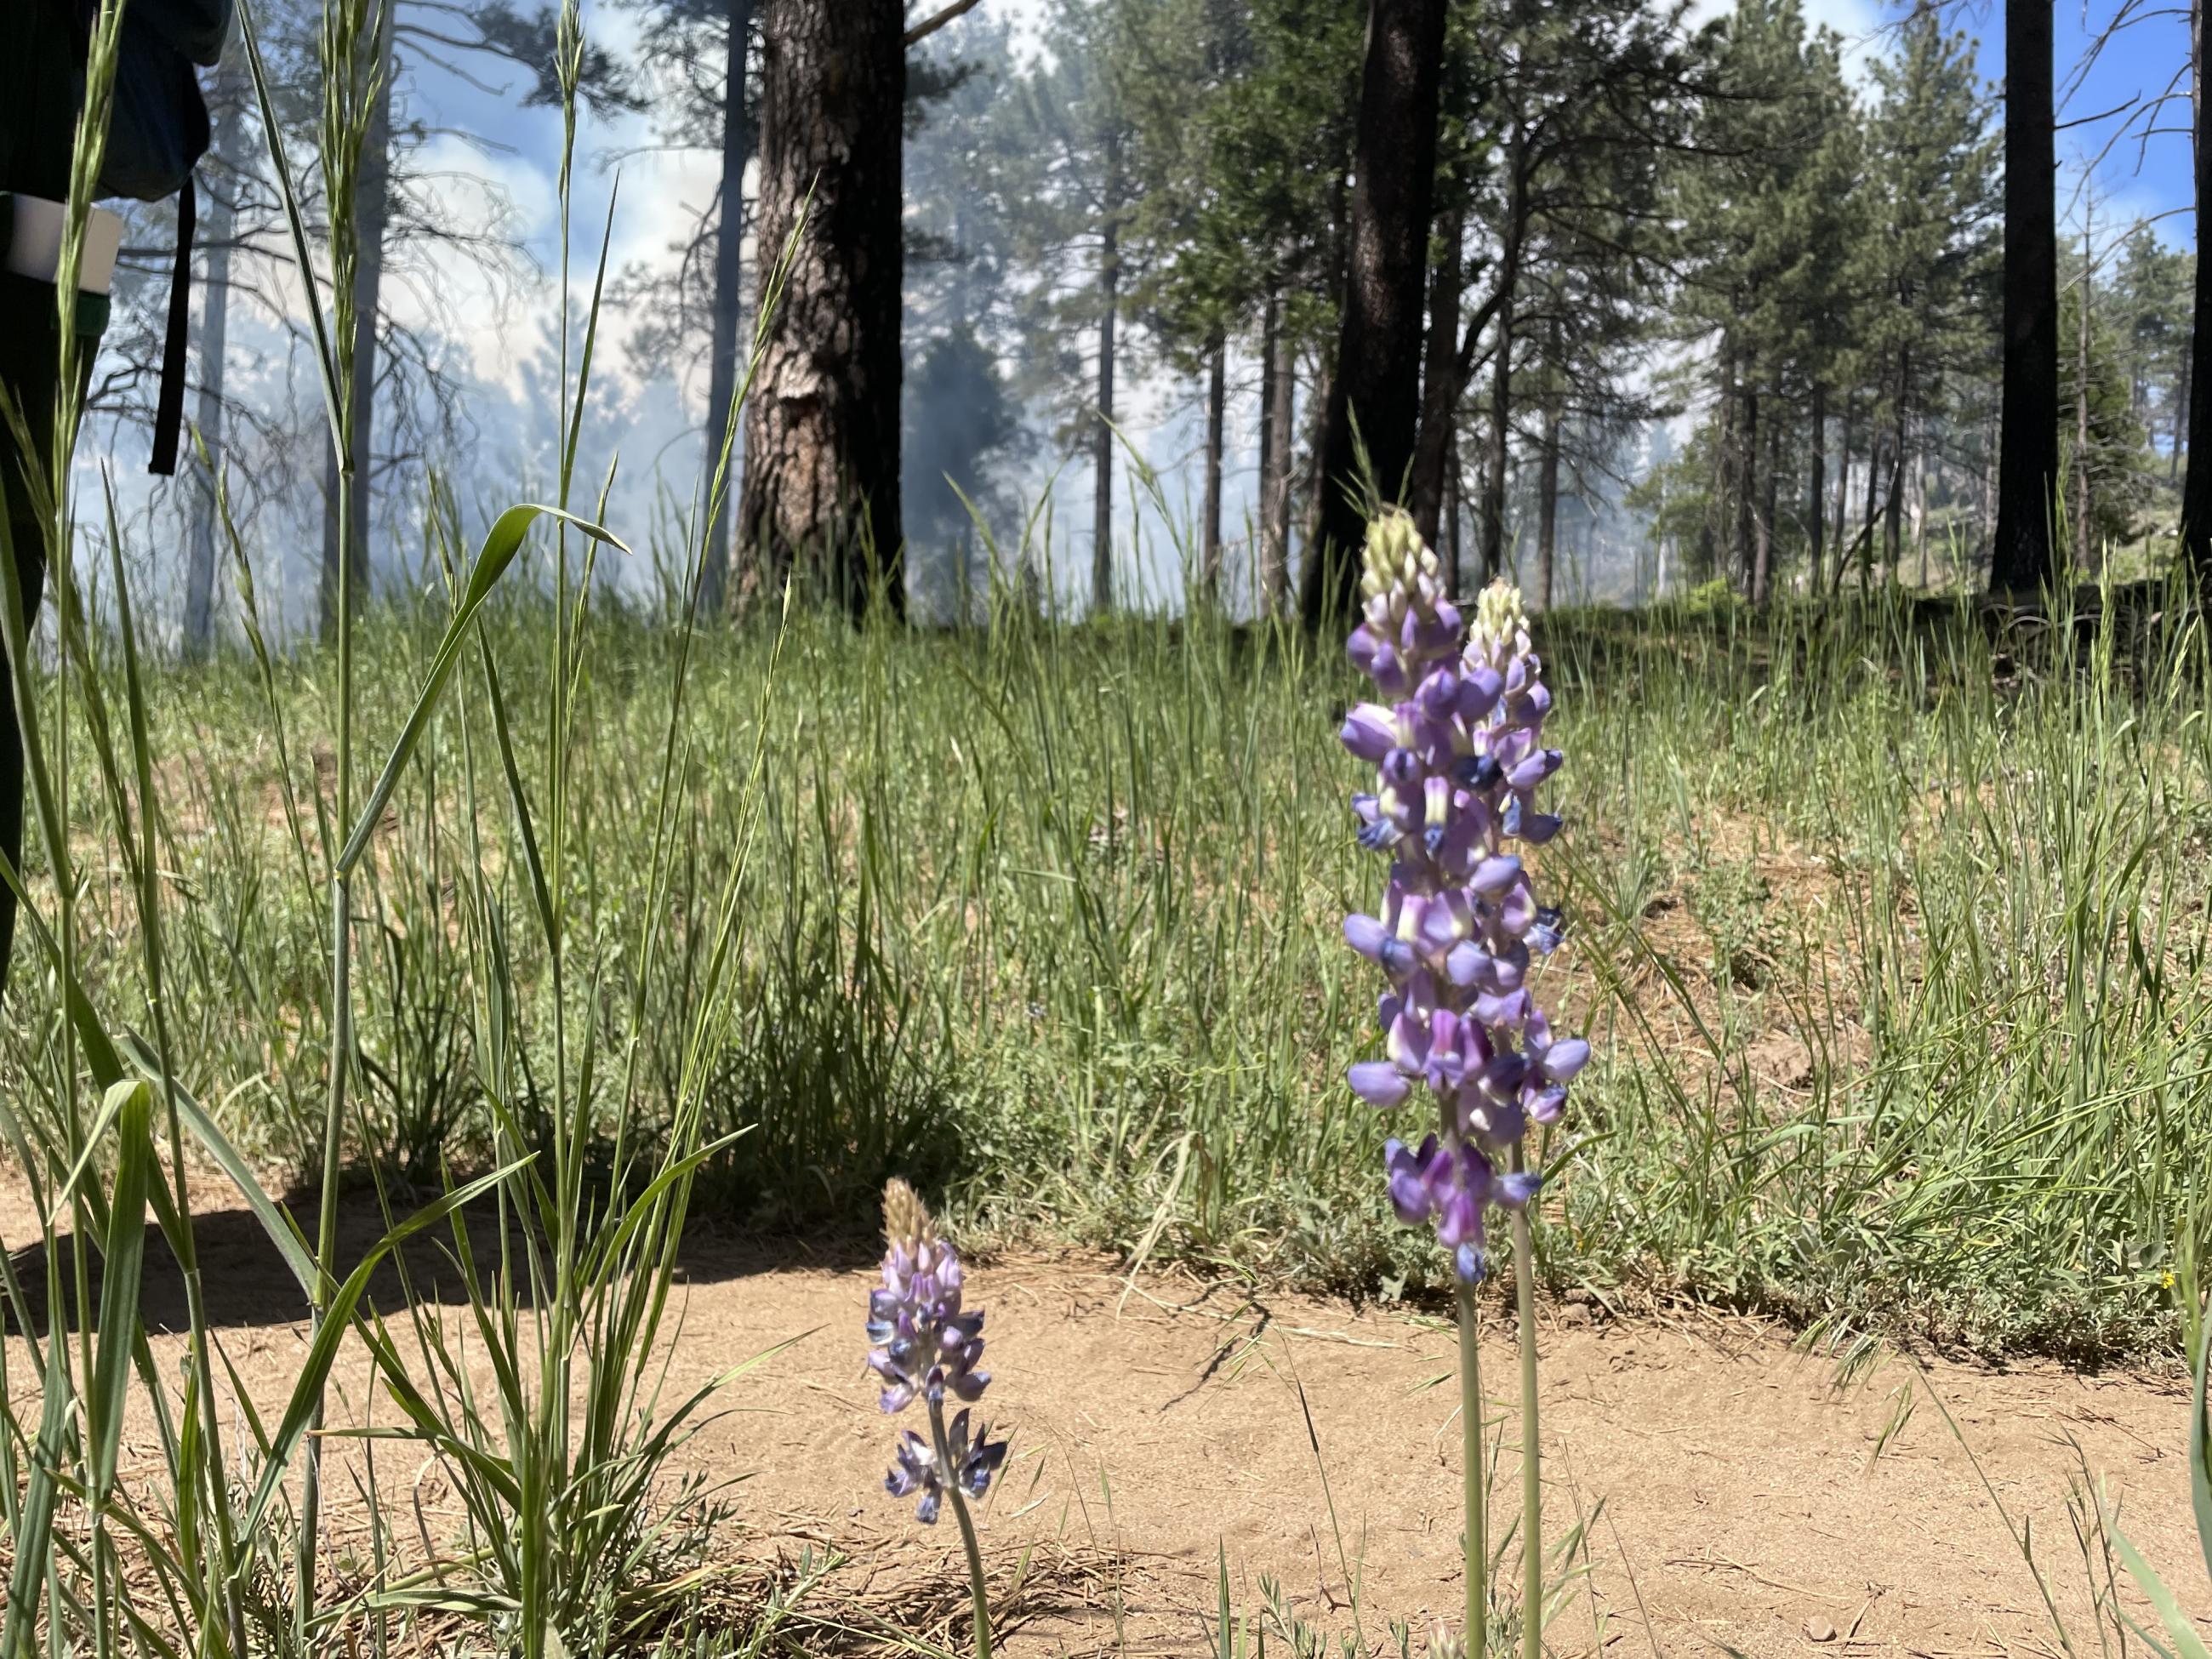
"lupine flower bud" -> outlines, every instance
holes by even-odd
[[[886,1187],[884,1203],[886,1242],[882,1287],[871,1293],[866,1333],[871,1346],[866,1362],[882,1384],[878,1402],[885,1413],[899,1413],[920,1396],[936,1414],[948,1392],[963,1402],[979,1400],[991,1377],[976,1366],[983,1352],[983,1313],[962,1307],[963,1271],[956,1250],[940,1237],[923,1201],[905,1182],[894,1179]],[[936,1518],[945,1481],[929,1444],[910,1431],[900,1443],[885,1486],[896,1497],[921,1493],[916,1516],[927,1524]],[[965,1490],[981,1497],[1005,1452],[1005,1442],[988,1443],[987,1427],[978,1424],[971,1446],[968,1436],[969,1413],[963,1409],[951,1425],[951,1477]]]
[[[1362,619],[1348,642],[1350,659],[1375,681],[1378,700],[1355,707],[1340,734],[1349,751],[1378,769],[1375,793],[1353,797],[1359,844],[1392,857],[1380,915],[1352,915],[1344,924],[1348,944],[1382,969],[1393,988],[1379,1005],[1386,1058],[1353,1065],[1348,1080],[1364,1099],[1387,1110],[1426,1088],[1437,1121],[1416,1150],[1394,1138],[1386,1147],[1386,1179],[1393,1206],[1405,1221],[1431,1224],[1463,1279],[1480,1277],[1485,1209],[1526,1206],[1540,1188],[1538,1173],[1497,1173],[1529,1124],[1557,1121],[1571,1079],[1589,1060],[1589,1045],[1577,1037],[1556,1040],[1526,981],[1531,954],[1550,954],[1565,936],[1561,912],[1540,904],[1519,847],[1543,846],[1559,831],[1560,818],[1534,810],[1532,794],[1564,763],[1561,750],[1544,745],[1541,728],[1552,706],[1517,590],[1496,582],[1480,597],[1471,629],[1445,592],[1439,565],[1404,514],[1390,509],[1370,523],[1361,581]]]

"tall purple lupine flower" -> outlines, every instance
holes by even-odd
[[[1549,842],[1561,821],[1535,809],[1534,793],[1563,760],[1542,738],[1550,702],[1516,590],[1498,582],[1481,594],[1471,631],[1444,589],[1437,561],[1404,514],[1391,509],[1371,522],[1366,541],[1363,619],[1349,637],[1349,655],[1374,682],[1378,700],[1352,708],[1339,734],[1348,750],[1377,767],[1375,791],[1352,798],[1361,845],[1391,857],[1380,915],[1347,916],[1346,941],[1382,969],[1389,984],[1378,1006],[1387,1058],[1353,1065],[1348,1078],[1356,1092],[1380,1108],[1396,1107],[1425,1087],[1435,1121],[1416,1147],[1394,1137],[1386,1146],[1386,1176],[1394,1207],[1407,1224],[1431,1223],[1464,1283],[1482,1277],[1486,1206],[1524,1207],[1541,1176],[1507,1170],[1505,1156],[1530,1125],[1558,1119],[1568,1082],[1589,1058],[1585,1042],[1555,1038],[1527,982],[1532,955],[1548,953],[1561,940],[1560,913],[1540,903],[1516,848]]]
[[[904,1182],[892,1180],[884,1196],[886,1243],[882,1288],[871,1292],[866,1334],[872,1346],[866,1361],[881,1382],[879,1402],[885,1413],[897,1413],[919,1397],[926,1402],[933,1431],[928,1440],[910,1431],[902,1437],[884,1485],[896,1497],[918,1496],[916,1518],[933,1525],[946,1492],[982,1496],[1006,1453],[1006,1441],[990,1441],[987,1426],[978,1422],[970,1437],[969,1411],[961,1410],[946,1427],[943,1403],[948,1392],[964,1403],[979,1400],[991,1377],[976,1367],[983,1352],[983,1313],[963,1309],[963,1271],[957,1252],[939,1234],[924,1203]]]

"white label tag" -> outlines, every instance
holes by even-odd
[[[20,194],[14,197],[14,227],[12,241],[6,252],[5,269],[15,274],[51,283],[58,275],[66,210],[63,204]],[[124,224],[119,216],[108,209],[93,208],[86,225],[78,284],[82,292],[104,295],[110,291]]]

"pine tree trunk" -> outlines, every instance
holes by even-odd
[[[206,258],[198,345],[200,385],[195,422],[208,459],[195,502],[190,538],[181,646],[187,660],[204,660],[212,645],[218,531],[217,489],[225,459],[223,396],[231,260],[249,89],[235,63],[235,46],[227,55],[210,99],[216,111],[203,241]]]
[[[1809,566],[1808,592],[1817,596],[1820,587],[1826,512],[1826,477],[1827,422],[1826,384],[1816,381],[1812,389],[1810,422],[1811,432],[1807,518]]]
[[[1091,579],[1091,609],[1095,615],[1108,612],[1114,604],[1113,511],[1115,381],[1120,262],[1117,221],[1109,214],[1104,225],[1098,273],[1099,329],[1097,411],[1093,441],[1094,489]]]
[[[2206,434],[2212,422],[2212,379],[2201,366],[2206,354],[2212,351],[2212,251],[2203,231],[2206,215],[2212,212],[2212,131],[2207,131],[2204,80],[2203,0],[2195,0],[2191,6],[2193,69],[2192,75],[2195,198],[2197,204],[2197,245],[2192,296],[2192,331],[2186,365],[2186,454],[2181,504],[2183,536],[2199,596],[2212,595],[2212,441]]]
[[[1544,411],[1539,490],[1537,545],[1539,594],[1542,609],[1548,611],[1553,605],[1558,489],[1559,463],[1559,407],[1556,392],[1547,392]]]
[[[2006,87],[2002,417],[1998,518],[1990,579],[1991,591],[2030,596],[2055,574],[2051,530],[2051,494],[2057,482],[2057,304],[2051,0],[2005,0]]]
[[[701,605],[711,615],[725,605],[732,560],[729,531],[729,495],[739,457],[731,422],[739,374],[744,173],[749,143],[744,99],[754,0],[728,0],[721,172],[716,241],[704,467],[709,520],[700,572]]]
[[[797,566],[812,566],[851,616],[863,615],[878,588],[894,615],[904,616],[899,424],[904,52],[900,0],[766,0],[762,7],[761,137],[757,245],[779,260],[803,212],[806,223],[790,258],[744,416],[745,457],[738,520],[738,604]]]
[[[1514,307],[1512,295],[1508,295],[1497,310],[1493,392],[1489,410],[1488,453],[1482,507],[1482,552],[1485,581],[1497,579],[1504,568],[1506,471],[1509,464]]]
[[[371,468],[384,240],[389,219],[391,117],[394,63],[391,40],[392,11],[387,6],[377,48],[381,66],[367,120],[355,198],[357,255],[355,269],[351,376],[343,392],[349,401],[350,489],[341,492],[335,438],[326,441],[324,540],[319,602],[319,631],[325,643],[336,638],[337,627],[339,570],[343,548],[350,604],[356,612],[367,596],[369,574],[368,529],[373,480]],[[347,525],[339,524],[340,495],[348,497]]]
[[[1449,0],[1370,0],[1357,126],[1346,283],[1336,362],[1319,446],[1320,520],[1305,577],[1303,609],[1310,626],[1358,605],[1358,556],[1365,529],[1357,498],[1346,491],[1358,471],[1355,433],[1383,493],[1395,493],[1413,459],[1417,436],[1428,240],[1431,228],[1444,27]]]
[[[1437,546],[1458,401],[1457,353],[1463,270],[1462,254],[1465,216],[1464,204],[1456,204],[1437,219],[1442,255],[1431,273],[1419,421],[1410,481],[1410,505],[1418,532],[1431,547]],[[1377,477],[1386,492],[1395,487],[1393,480]]]

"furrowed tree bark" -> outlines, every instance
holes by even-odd
[[[2192,295],[2192,334],[2184,371],[2186,380],[2186,455],[2181,501],[2183,538],[2200,598],[2212,593],[2212,441],[2207,441],[2207,427],[2212,424],[2212,375],[2205,372],[2204,356],[2212,350],[2212,270],[2204,229],[2205,216],[2212,210],[2212,134],[2206,126],[2203,52],[2203,0],[2192,3],[2192,87],[2197,253]]]
[[[1222,556],[1222,503],[1224,454],[1225,441],[1225,341],[1218,329],[1211,339],[1208,357],[1206,404],[1206,432],[1201,533],[1201,559],[1205,586],[1209,602],[1218,603]]]
[[[1093,438],[1094,489],[1091,579],[1091,610],[1102,614],[1112,609],[1114,597],[1113,509],[1115,380],[1120,264],[1118,222],[1110,211],[1104,222],[1098,273],[1099,328],[1097,410]]]
[[[1463,277],[1462,251],[1465,224],[1465,205],[1457,204],[1437,217],[1440,254],[1431,277],[1426,342],[1422,374],[1419,421],[1409,484],[1409,500],[1418,532],[1433,548],[1437,543],[1458,401],[1464,385],[1457,372],[1458,331]]]
[[[367,597],[370,563],[368,537],[371,496],[374,390],[378,368],[378,319],[383,266],[383,244],[389,217],[391,118],[394,62],[392,43],[392,8],[386,7],[377,47],[381,66],[366,126],[355,205],[359,248],[355,276],[355,323],[350,383],[352,487],[349,494],[349,525],[343,534],[338,514],[338,463],[334,439],[326,441],[324,539],[319,598],[319,630],[326,644],[337,636],[341,545],[352,549],[351,568],[345,574],[356,610]]]
[[[205,659],[212,643],[217,534],[217,487],[224,457],[223,406],[231,243],[234,233],[238,167],[243,150],[247,88],[234,63],[233,47],[212,90],[216,117],[211,148],[215,165],[206,183],[205,266],[198,350],[200,380],[196,425],[209,460],[194,506],[189,548],[182,643],[185,657],[193,662]]]
[[[721,177],[716,245],[703,477],[709,517],[701,568],[701,606],[711,615],[726,605],[732,558],[729,531],[731,489],[738,458],[730,423],[739,374],[744,190],[748,142],[744,103],[746,70],[754,0],[728,0]]]
[[[1347,276],[1338,351],[1317,457],[1322,508],[1304,582],[1303,609],[1309,626],[1357,606],[1358,557],[1365,531],[1358,501],[1345,490],[1356,473],[1358,450],[1364,447],[1377,487],[1387,494],[1401,489],[1416,443],[1428,246],[1437,152],[1441,60],[1449,0],[1370,0],[1354,157]]]
[[[739,605],[793,568],[811,568],[854,617],[866,614],[878,592],[894,615],[903,616],[899,421],[904,55],[900,0],[764,0],[763,22],[758,244],[775,261],[803,218],[745,412],[744,487],[739,507]]]
[[[2051,0],[2005,0],[2005,150],[2002,413],[1997,523],[1990,582],[1992,592],[2032,595],[2055,574],[2050,514],[2057,471],[2057,311]]]

